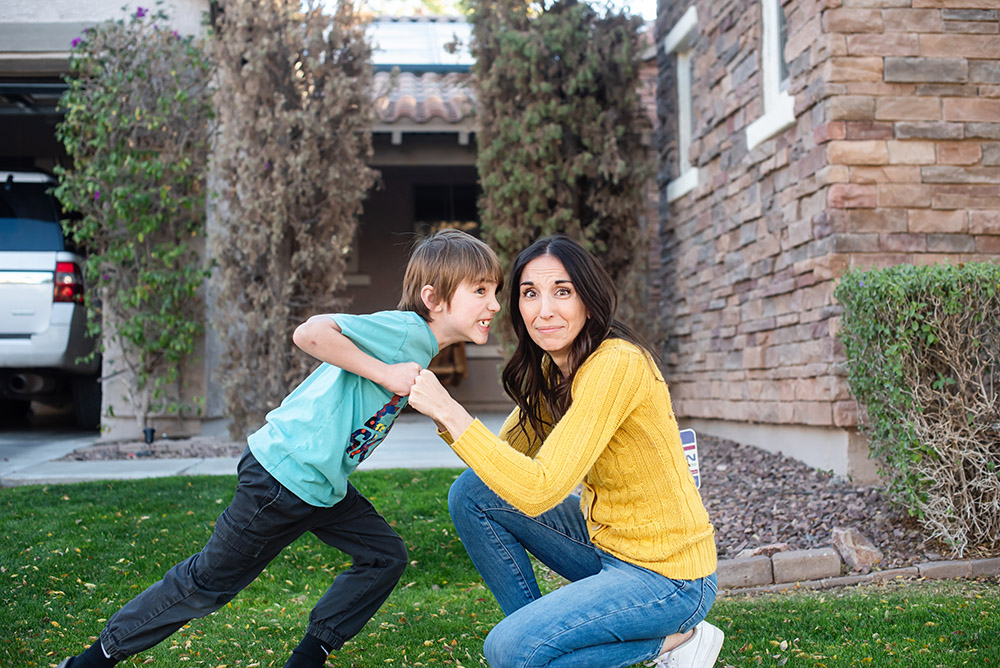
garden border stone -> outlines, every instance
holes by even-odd
[[[911,567],[890,569],[863,574],[831,575],[832,561],[829,551],[836,556],[839,570],[841,561],[835,549],[831,547],[811,550],[795,550],[777,553],[771,557],[761,556],[718,561],[719,596],[746,595],[762,593],[777,593],[792,590],[818,590],[900,579],[956,579],[1000,576],[1000,557],[969,560],[949,560],[922,563]],[[788,578],[794,574],[800,579],[779,581],[779,578]]]

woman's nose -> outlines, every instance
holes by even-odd
[[[548,318],[552,316],[554,312],[552,306],[551,299],[547,296],[543,295],[540,300],[539,314],[541,317]]]

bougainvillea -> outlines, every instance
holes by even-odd
[[[67,91],[59,104],[66,114],[56,133],[73,162],[56,170],[60,182],[55,192],[66,211],[80,214],[63,222],[69,241],[88,250],[85,272],[90,289],[87,293],[90,334],[102,336],[100,350],[111,347],[116,354],[104,356],[103,382],[120,381],[141,430],[151,414],[186,410],[181,400],[182,369],[204,334],[204,306],[200,290],[208,273],[203,262],[207,152],[213,117],[210,95],[211,66],[198,39],[170,30],[166,13],[139,7],[123,19],[102,22],[72,41]]]

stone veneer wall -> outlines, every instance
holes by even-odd
[[[668,339],[664,360],[677,415],[706,430],[794,454],[807,462],[867,478],[872,474],[863,440],[856,435],[857,409],[847,390],[837,332],[840,311],[832,296],[837,277],[848,267],[1000,258],[1000,20],[996,0],[784,0],[789,35],[786,48],[796,120],[793,126],[748,152],[745,129],[763,113],[760,66],[761,8],[759,0],[700,0],[690,4],[661,2],[658,22],[661,138],[661,235],[665,284],[660,309]],[[693,52],[694,127],[690,160],[700,171],[699,186],[673,203],[666,202],[666,184],[677,176],[675,55],[663,53],[663,38],[693,3],[699,17]]]

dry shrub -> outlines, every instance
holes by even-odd
[[[836,290],[837,299],[844,305],[841,337],[846,347],[850,389],[860,403],[862,427],[871,437],[872,451],[879,459],[880,469],[893,497],[918,518],[928,538],[941,539],[960,556],[970,545],[993,550],[1000,546],[1000,266],[989,264],[966,264],[955,266],[918,267],[903,265],[886,269],[848,272]]]
[[[366,166],[372,153],[371,53],[357,9],[349,3],[329,3],[335,13],[330,17],[312,2],[305,8],[298,0],[228,0],[221,5],[214,52],[219,71],[216,101],[221,128],[213,157],[220,190],[216,205],[218,225],[210,240],[218,263],[216,291],[219,296],[219,313],[213,320],[225,347],[219,370],[233,437],[240,437],[262,423],[265,413],[278,404],[315,365],[315,359],[296,352],[290,338],[294,327],[312,314],[342,310],[345,262],[352,245],[364,194],[373,185],[376,173]]]

